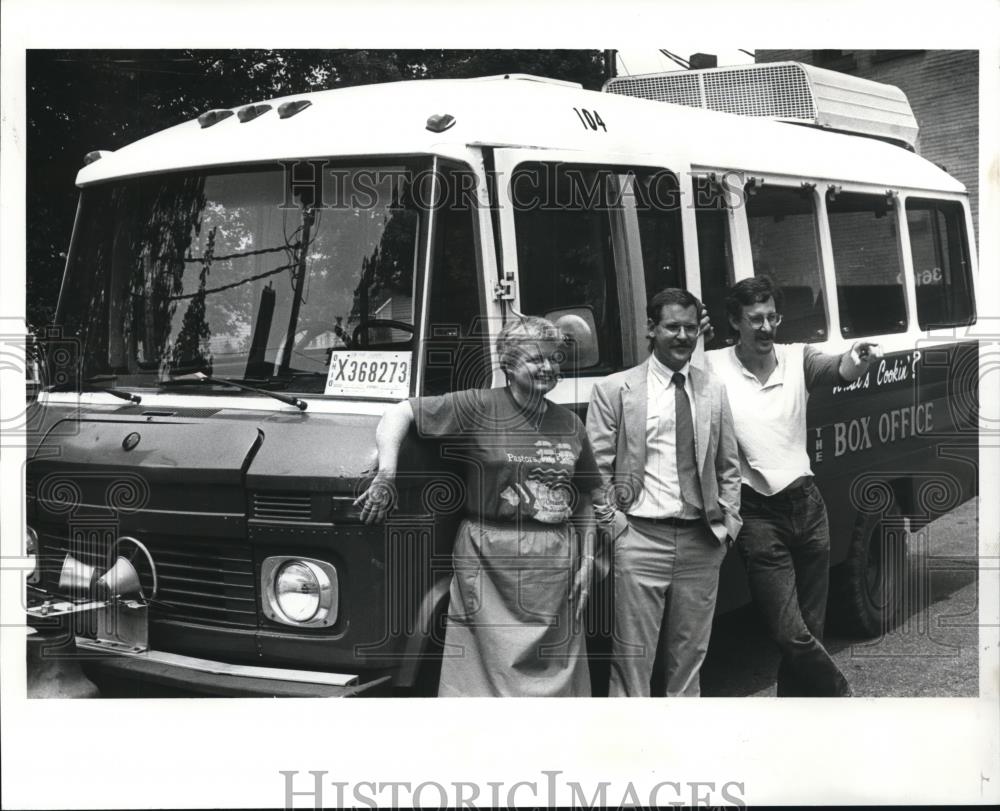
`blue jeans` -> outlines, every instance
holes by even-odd
[[[772,496],[763,496],[747,486],[743,486],[741,513],[743,524],[738,540],[738,546],[746,568],[751,594],[763,616],[769,633],[782,652],[777,681],[777,696],[850,696],[851,692],[846,679],[822,644],[829,579],[830,536],[826,509],[818,488],[810,481],[804,485]]]

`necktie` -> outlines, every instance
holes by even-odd
[[[682,498],[690,506],[701,509],[703,505],[700,493],[700,485],[697,468],[694,429],[690,405],[685,388],[685,376],[679,372],[675,372],[672,377],[675,394],[675,410],[677,469]]]

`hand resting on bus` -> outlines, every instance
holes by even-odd
[[[699,313],[699,336],[704,337],[706,344],[712,341],[715,336],[715,332],[710,320],[708,309],[702,303]]]
[[[361,507],[361,520],[368,525],[383,522],[394,507],[396,499],[395,481],[399,452],[403,441],[414,420],[413,409],[408,401],[402,401],[391,406],[387,409],[376,430],[376,444],[378,455],[378,469],[370,485],[358,497],[352,504],[357,507]]]

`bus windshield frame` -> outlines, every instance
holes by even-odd
[[[353,396],[327,384],[330,369],[343,365],[343,358],[393,361],[406,390],[371,387],[364,397],[394,399],[408,394],[416,352],[429,216],[418,188],[433,159],[408,158],[358,162],[307,160],[147,175],[84,187],[56,318],[75,353],[77,380],[113,379],[116,386],[129,389],[161,388],[195,372],[263,387],[314,395]]]

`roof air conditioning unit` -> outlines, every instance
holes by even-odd
[[[603,86],[606,92],[747,116],[769,118],[887,140],[915,150],[919,128],[905,94],[896,87],[796,62],[776,62],[709,69],[614,77]]]

